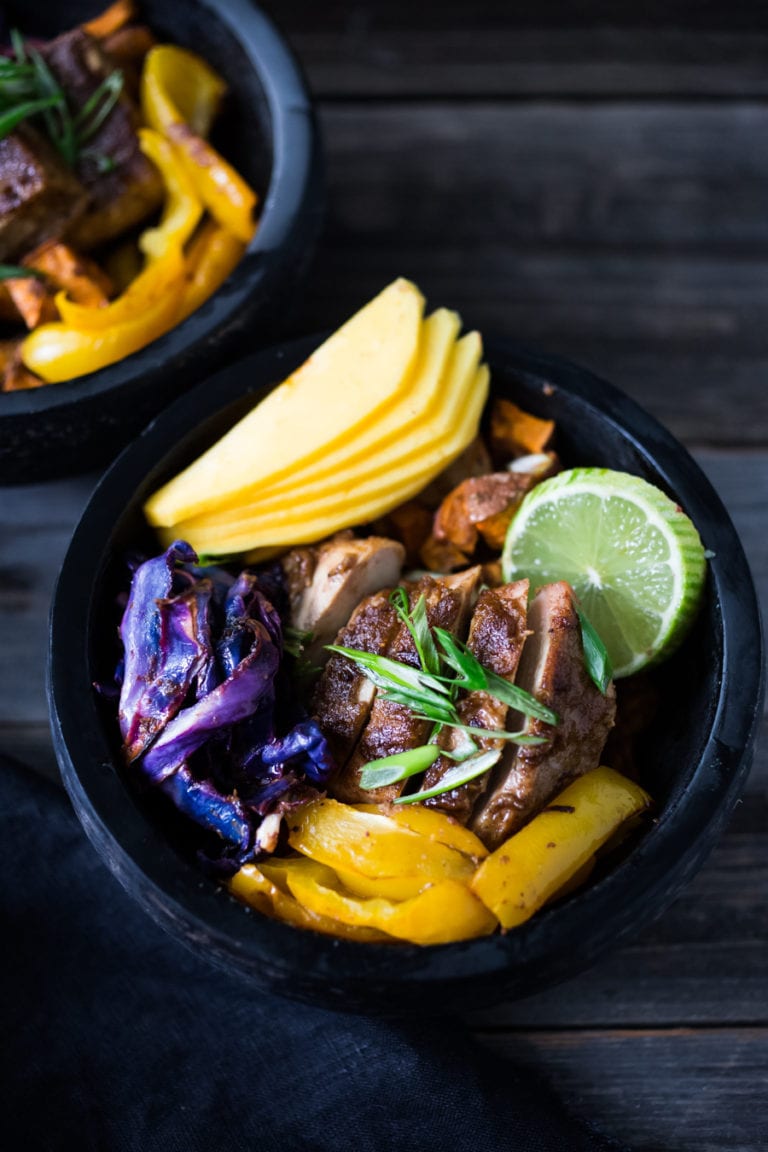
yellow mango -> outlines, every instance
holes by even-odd
[[[420,804],[408,805],[377,805],[364,804],[353,806],[359,811],[372,813],[379,812],[386,815],[397,823],[415,832],[477,859],[482,859],[488,856],[488,849],[474,833],[447,814]]]
[[[443,468],[446,451],[455,441],[456,429],[469,402],[482,351],[481,339],[477,333],[470,333],[454,344],[441,385],[440,403],[431,414],[426,414],[397,439],[388,441],[380,451],[374,450],[333,475],[308,484],[290,483],[285,491],[273,496],[260,494],[254,502],[241,502],[204,514],[178,526],[182,533],[200,528],[228,529],[251,520],[267,522],[278,516],[282,519],[313,514],[331,504],[342,506],[377,497],[406,483],[420,482],[424,486],[438,464]]]
[[[350,925],[314,912],[300,903],[289,892],[285,892],[269,880],[261,869],[251,863],[243,866],[228,882],[228,887],[232,895],[266,915],[301,928],[313,930],[327,935],[338,936],[367,942],[387,940],[392,938],[374,928]]]
[[[471,881],[470,888],[498,918],[505,930],[524,923],[552,897],[562,892],[572,877],[586,867],[597,849],[607,841],[622,824],[650,806],[651,798],[638,785],[607,767],[599,767],[576,780],[531,821],[483,861]]]
[[[342,444],[380,418],[410,384],[421,335],[424,300],[415,285],[399,278],[337,330],[310,358],[189,467],[158,490],[145,504],[146,519],[155,526],[169,526],[233,500],[238,494],[268,480],[273,483]]]
[[[384,931],[395,937],[422,945],[446,943],[473,938],[491,933],[497,925],[496,919],[465,885],[454,880],[444,880],[429,887],[413,898],[399,902],[378,898],[358,900],[321,885],[307,875],[295,875],[289,881],[292,893],[299,903],[314,913],[347,925]]]
[[[348,474],[353,465],[370,464],[372,457],[394,443],[399,445],[424,423],[445,400],[447,372],[461,325],[459,314],[440,308],[423,321],[418,356],[408,389],[401,394],[399,401],[370,425],[311,464],[296,470],[276,483],[260,485],[255,496],[259,503],[272,504],[276,496],[300,489],[308,497],[339,488],[338,475]]]
[[[237,525],[214,526],[212,518],[209,526],[193,521],[175,525],[161,533],[161,538],[168,541],[178,538],[186,539],[203,555],[222,555],[260,548],[310,543],[343,528],[368,522],[384,514],[419,492],[460,454],[476,436],[482,411],[488,394],[489,376],[487,366],[481,365],[474,374],[465,399],[465,407],[453,428],[441,442],[442,447],[433,453],[433,466],[426,472],[418,471],[418,458],[412,458],[409,473],[393,488],[388,487],[374,495],[365,495],[366,475],[349,479],[348,490],[342,495],[303,508],[287,498],[285,505],[266,520],[255,513],[252,519],[242,521]]]
[[[393,877],[415,877],[426,882],[448,879],[468,881],[474,870],[472,861],[465,855],[416,833],[387,816],[377,813],[361,812],[351,806],[329,799],[321,799],[307,804],[288,817],[289,842],[294,849],[330,867],[359,873],[370,878]]]

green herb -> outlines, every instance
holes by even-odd
[[[360,772],[360,784],[363,789],[369,790],[389,785],[425,771],[440,757],[440,750],[437,746],[427,744],[369,762]]]
[[[445,660],[458,674],[458,678],[453,682],[459,687],[468,690],[482,690],[488,692],[507,706],[528,716],[556,725],[560,722],[557,714],[534,698],[530,693],[507,681],[482,665],[464,644],[451,634],[443,629],[435,628],[435,633],[443,650]]]
[[[64,91],[41,53],[27,43],[16,29],[10,31],[14,57],[0,58],[0,139],[8,135],[22,121],[34,116],[40,116],[47,136],[69,167],[74,168],[81,159],[93,160],[100,172],[109,171],[116,166],[113,158],[85,148],[86,144],[95,136],[116,105],[124,86],[124,78],[121,70],[114,70],[101,82],[79,111],[71,113]]]
[[[283,645],[284,651],[296,658],[301,656],[305,647],[313,640],[314,633],[310,631],[303,631],[290,626],[283,627]]]
[[[490,751],[473,756],[456,765],[448,770],[434,787],[396,798],[394,803],[401,804],[410,804],[422,801],[459,787],[484,774],[497,763],[501,755],[500,751]]]
[[[576,611],[580,622],[585,664],[588,674],[597,688],[604,696],[613,675],[613,671],[607,651],[599,635],[580,607],[576,606]]]
[[[352,660],[389,700],[406,706],[424,718],[439,724],[450,723],[455,717],[455,709],[451,690],[442,678],[435,677],[424,671],[380,655],[329,644],[328,650],[345,656]]]
[[[4,264],[0,264],[0,281],[4,281],[10,279],[23,279],[32,278],[44,280],[46,275],[40,270],[23,266]]]
[[[421,595],[412,611],[409,610],[409,598],[404,588],[398,587],[392,591],[389,599],[402,623],[404,623],[411,633],[421,666],[425,671],[433,675],[439,675],[441,668],[440,660],[428,621],[425,595]]]

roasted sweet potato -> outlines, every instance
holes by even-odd
[[[544,452],[551,442],[555,427],[554,421],[541,419],[526,412],[510,401],[500,398],[495,401],[492,409],[490,432],[491,449],[494,459],[501,464],[514,457]]]

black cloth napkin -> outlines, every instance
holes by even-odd
[[[459,1021],[391,1021],[338,1014],[260,994],[238,977],[229,977],[188,952],[153,924],[108,874],[85,837],[62,791],[0,756],[0,821],[2,917],[2,1057],[0,1129],[2,1146],[27,1152],[67,1150],[110,1152],[378,1152],[382,1150],[501,1152],[596,1152],[620,1147],[567,1115],[550,1090],[529,1073],[484,1051]]]

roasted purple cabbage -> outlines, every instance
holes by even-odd
[[[180,812],[207,831],[215,848],[205,858],[219,872],[233,871],[243,863],[275,849],[283,814],[319,793],[335,768],[326,742],[315,721],[295,711],[288,726],[278,724],[276,684],[282,668],[283,642],[281,618],[264,591],[273,591],[273,574],[261,586],[258,572],[246,570],[235,580],[223,570],[198,568],[196,552],[185,541],[176,541],[161,555],[137,565],[119,630],[124,652],[120,667],[119,721],[125,762],[144,782],[165,794]]]

